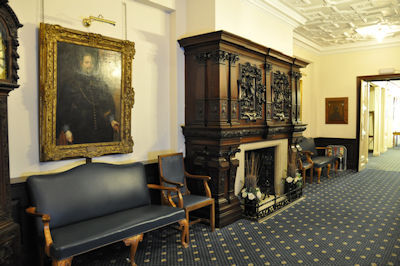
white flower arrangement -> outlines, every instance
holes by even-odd
[[[255,200],[260,200],[263,198],[263,194],[261,193],[260,188],[256,185],[258,185],[258,179],[260,167],[260,155],[254,152],[249,152],[251,153],[246,153],[245,158],[246,156],[245,165],[245,173],[244,186],[239,195],[242,199]]]
[[[301,186],[302,184],[302,179],[300,173],[296,173],[296,176],[294,178],[290,176],[289,176],[284,179],[284,183],[285,182],[289,184],[293,184],[293,185],[297,184],[297,186]]]
[[[250,200],[256,200],[254,199],[261,200],[262,198],[262,194],[259,188],[257,187],[255,188],[243,188],[241,191],[240,196],[244,199],[248,198]]]

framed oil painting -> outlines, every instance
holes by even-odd
[[[348,124],[348,97],[343,97],[341,98],[326,98],[326,108],[325,123],[328,124]]]
[[[131,112],[134,102],[134,92],[131,85],[132,75],[132,62],[135,51],[133,42],[106,37],[101,35],[64,28],[60,26],[41,23],[40,28],[40,132],[40,161],[48,161],[79,157],[90,158],[107,154],[130,153],[133,149],[133,142],[131,134]]]

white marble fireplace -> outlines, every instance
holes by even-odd
[[[282,195],[284,192],[284,186],[281,179],[285,176],[287,170],[288,150],[288,139],[280,139],[278,140],[273,140],[257,142],[242,144],[239,146],[240,152],[236,154],[235,158],[239,160],[239,165],[237,171],[235,182],[235,195],[238,195],[243,186],[244,182],[245,170],[245,152],[258,149],[273,147],[275,147],[274,170],[274,179],[275,195]]]

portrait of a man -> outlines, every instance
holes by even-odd
[[[58,86],[57,91],[56,129],[57,145],[65,145],[120,141],[120,117],[119,113],[120,107],[120,91],[121,77],[120,73],[121,65],[120,56],[115,52],[107,50],[83,46],[68,43],[58,42],[58,48],[57,66],[58,70],[57,82]]]
[[[131,130],[132,109],[134,104],[134,90],[132,86],[132,66],[135,53],[135,46],[134,42],[66,28],[56,25],[40,23],[39,58],[40,70],[39,93],[40,161],[52,161],[73,158],[92,158],[109,154],[124,154],[133,152],[133,141]]]

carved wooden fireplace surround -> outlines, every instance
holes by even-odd
[[[234,194],[234,186],[237,168],[240,162],[233,157],[239,150],[239,145],[245,143],[287,138],[290,144],[295,143],[297,137],[301,136],[306,127],[300,120],[300,111],[301,95],[299,85],[299,80],[301,76],[299,69],[308,65],[305,61],[285,55],[277,51],[255,43],[239,36],[223,31],[218,31],[181,39],[178,42],[185,52],[185,124],[183,128],[186,144],[186,162],[188,170],[194,173],[206,174],[212,177],[210,184],[212,194],[216,201],[216,226],[222,227],[231,223],[240,218],[241,210],[238,199]],[[288,171],[294,171],[293,166],[293,156],[289,156]]]

